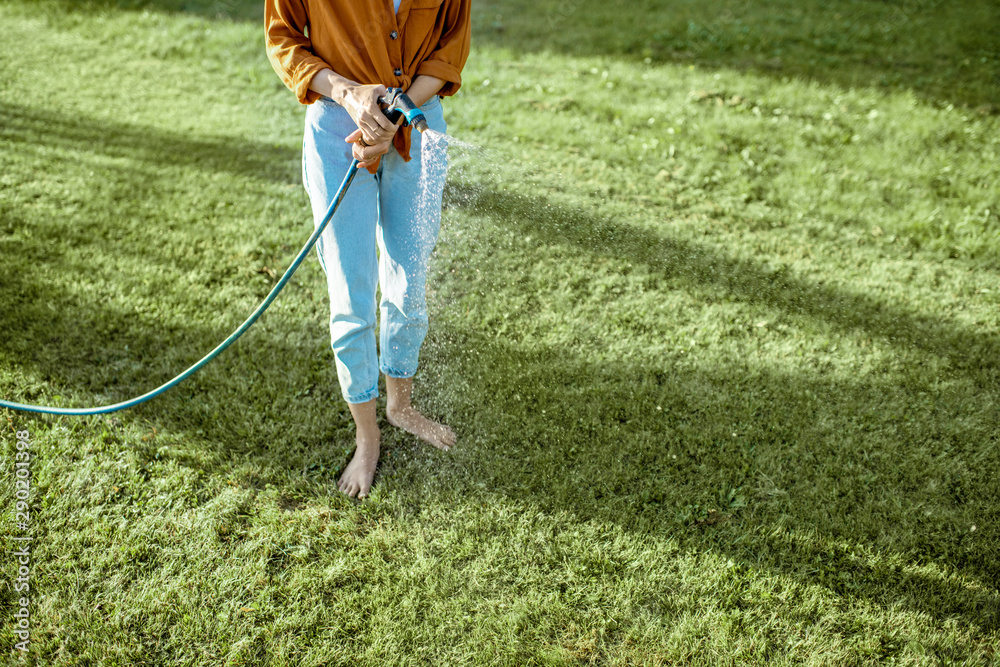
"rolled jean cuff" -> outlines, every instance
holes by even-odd
[[[416,373],[416,369],[409,371],[403,371],[391,368],[381,364],[380,369],[384,375],[398,379],[404,379],[413,377]]]
[[[377,385],[373,388],[356,396],[349,396],[344,393],[344,398],[348,403],[355,404],[365,403],[379,396],[378,386]]]

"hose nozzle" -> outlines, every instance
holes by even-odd
[[[380,98],[380,102],[386,105],[383,113],[395,124],[402,114],[405,118],[404,125],[408,124],[412,125],[422,133],[428,128],[427,120],[417,105],[399,88],[388,88],[386,94]]]

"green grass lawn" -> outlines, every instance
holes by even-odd
[[[353,449],[353,425],[340,393],[329,345],[327,296],[319,264],[311,256],[276,303],[243,339],[192,379],[161,398],[112,417],[62,418],[2,413],[2,665],[727,665],[991,665],[1000,662],[1000,71],[995,2],[692,3],[476,2],[475,42],[460,93],[445,101],[450,133],[483,149],[455,153],[430,289],[431,323],[415,399],[459,432],[459,445],[444,454],[384,425],[382,463],[371,498],[360,504],[339,495],[335,484]],[[0,14],[0,398],[77,407],[127,399],[168,380],[227,336],[266,294],[312,230],[299,164],[303,111],[264,58],[260,4],[238,1],[95,4],[9,0]],[[29,430],[32,444],[30,648],[23,664],[14,649],[15,558],[15,432]]]

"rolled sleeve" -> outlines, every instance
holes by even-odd
[[[301,104],[311,104],[320,98],[319,93],[308,89],[313,77],[321,70],[331,68],[324,60],[314,54],[310,40],[305,34],[305,27],[308,22],[306,10],[301,0],[267,0],[265,4],[265,39],[268,58],[274,70],[285,85],[293,92]]]
[[[430,76],[444,80],[446,84],[438,94],[443,96],[452,95],[458,90],[461,84],[461,77],[460,70],[455,66],[449,63],[439,60],[426,60],[418,66],[416,74]]]
[[[416,73],[440,78],[446,82],[438,94],[442,96],[449,96],[455,94],[461,86],[461,71],[469,55],[471,42],[471,0],[457,0],[451,3],[447,11],[446,26],[439,40],[438,45],[418,67]]]

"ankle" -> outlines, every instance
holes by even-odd
[[[387,401],[386,408],[386,413],[390,416],[397,416],[403,414],[413,408],[409,402],[399,401]]]
[[[380,439],[380,429],[376,426],[370,426],[366,427],[356,427],[356,440],[359,445],[365,445],[369,446],[373,445],[378,446]]]

